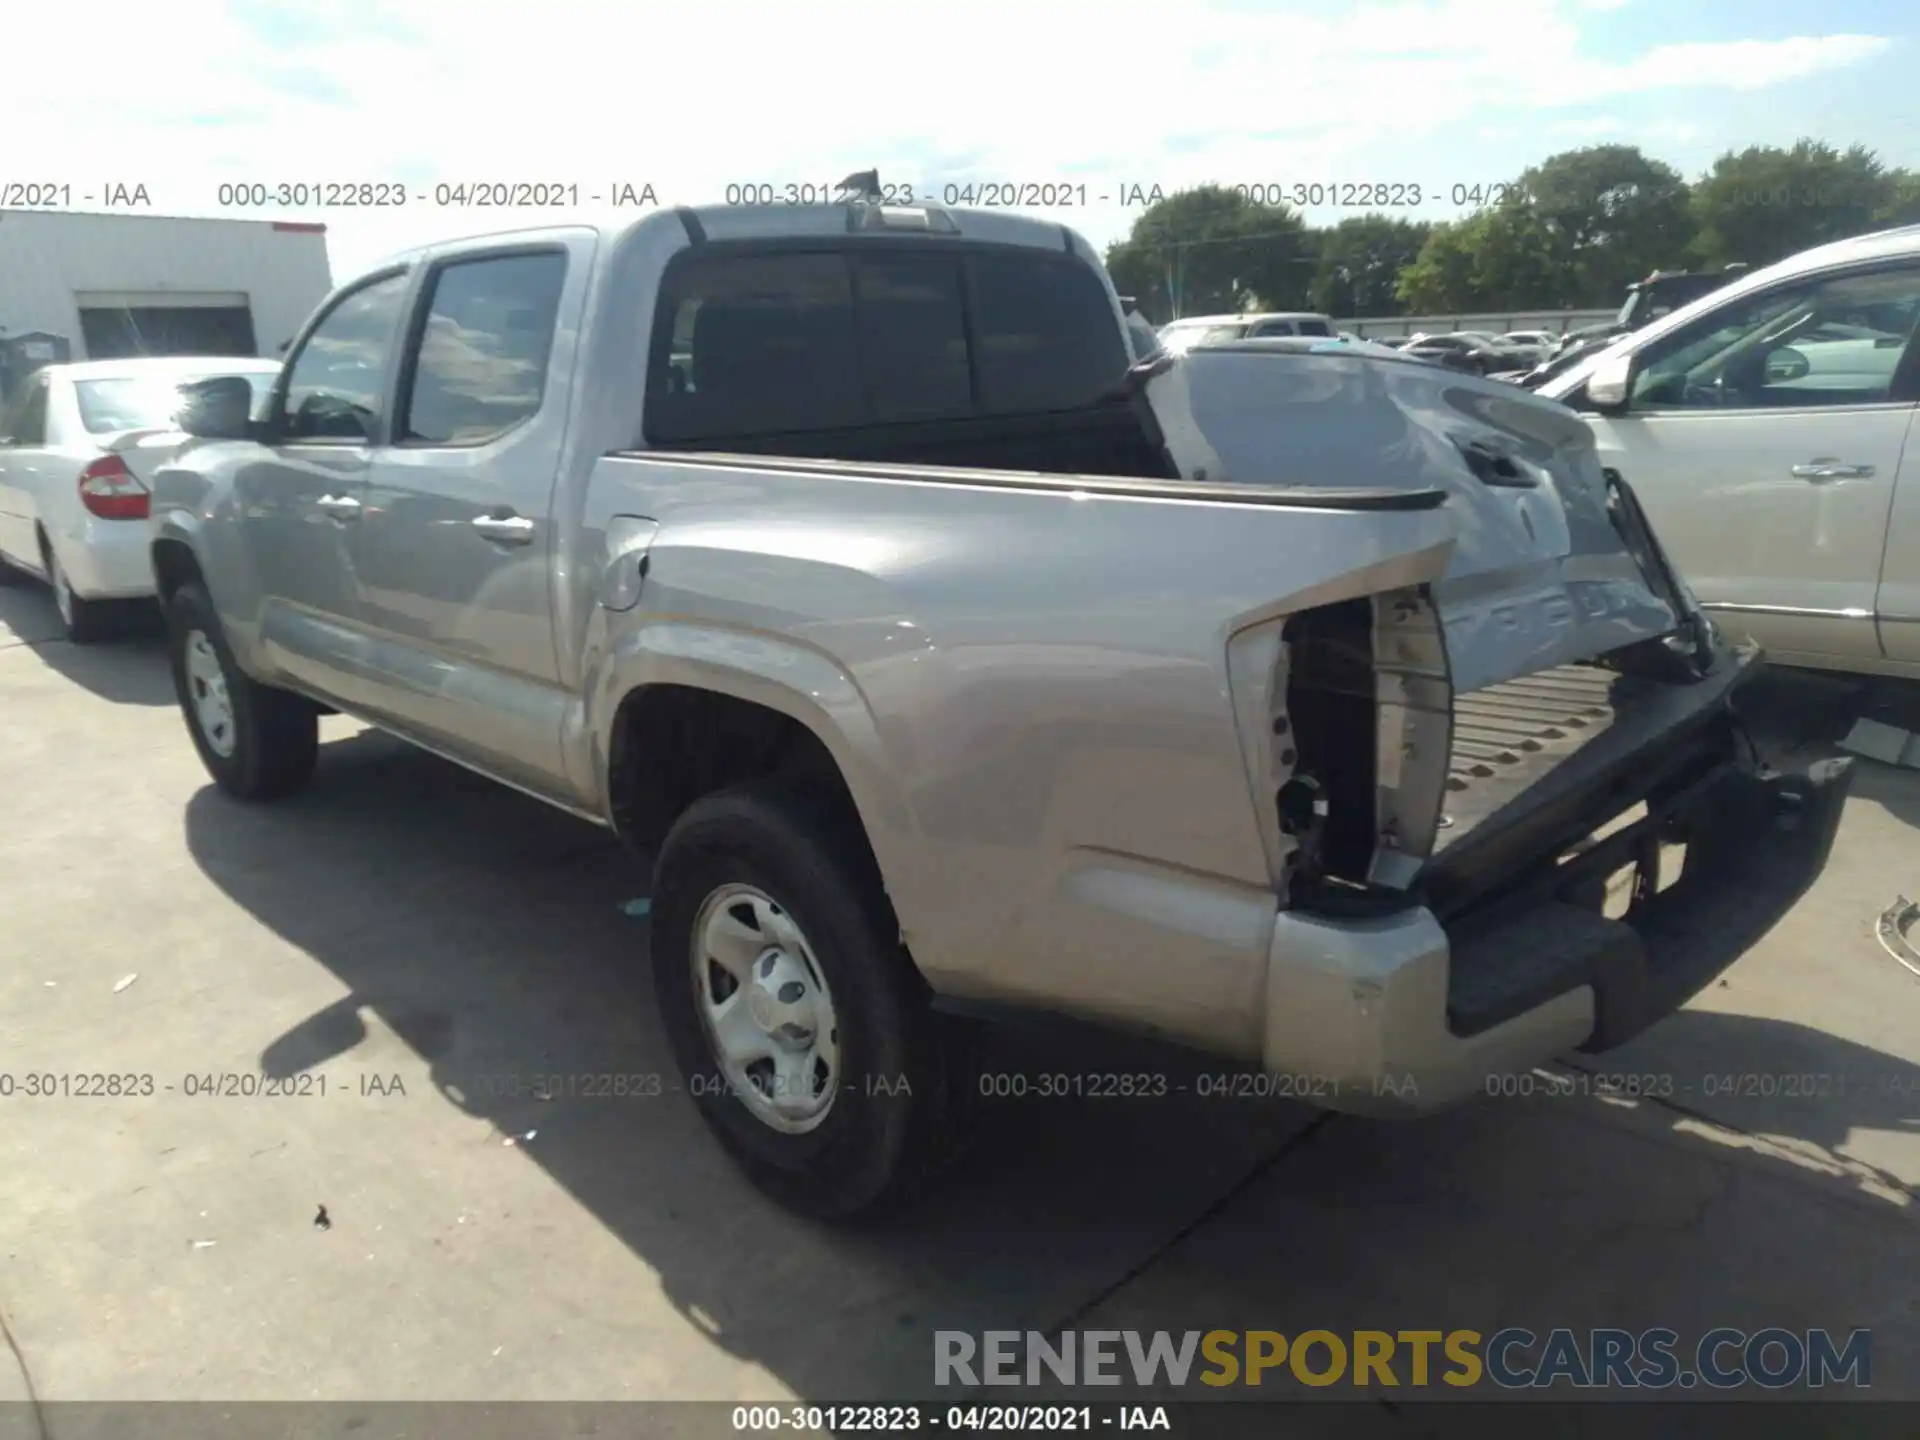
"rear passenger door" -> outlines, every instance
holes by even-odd
[[[566,790],[559,738],[564,708],[554,631],[552,577],[556,558],[552,503],[565,435],[568,386],[594,241],[586,235],[529,246],[461,250],[434,262],[423,279],[403,348],[390,442],[376,454],[355,550],[375,687],[371,717],[526,788],[563,798]]]

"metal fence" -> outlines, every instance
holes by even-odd
[[[1336,328],[1359,338],[1376,339],[1419,334],[1443,334],[1466,330],[1501,334],[1515,330],[1540,330],[1560,335],[1570,329],[1612,321],[1618,313],[1617,309],[1527,311],[1521,310],[1472,314],[1403,316],[1335,319]]]

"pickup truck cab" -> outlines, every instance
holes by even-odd
[[[689,1092],[755,1182],[799,1210],[846,1217],[904,1197],[943,1154],[970,1093],[968,1058],[980,1015],[1041,1009],[1139,1030],[1295,1078],[1297,1092],[1339,1109],[1403,1114],[1482,1094],[1491,1074],[1622,1041],[1687,998],[1769,927],[1823,866],[1848,776],[1844,761],[1788,776],[1756,769],[1731,707],[1756,658],[1718,641],[1577,416],[1512,388],[1327,339],[1239,340],[1133,361],[1120,302],[1089,244],[1065,227],[1003,214],[888,207],[856,197],[844,205],[666,210],[617,229],[572,227],[463,240],[406,255],[343,286],[294,343],[262,421],[233,384],[205,383],[180,418],[194,438],[157,477],[151,546],[188,733],[217,783],[246,800],[287,795],[315,771],[318,715],[342,710],[616,832],[652,862],[651,982]]]
[[[1659,534],[1705,607],[1732,637],[1757,642],[1777,663],[1920,679],[1920,297],[1920,225],[1821,246],[1735,280],[1579,363],[1537,390],[1587,414],[1605,463],[1629,475]]]

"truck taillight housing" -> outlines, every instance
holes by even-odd
[[[1442,818],[1452,740],[1452,692],[1443,631],[1429,592],[1418,586],[1321,606],[1242,632],[1229,644],[1229,669],[1243,750],[1260,805],[1260,823],[1274,882],[1284,903],[1300,906],[1403,894],[1414,884],[1434,850]]]
[[[150,494],[118,455],[106,454],[88,464],[78,477],[78,496],[88,512],[99,518],[113,520],[143,520],[149,516]]]

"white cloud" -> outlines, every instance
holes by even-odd
[[[160,7],[32,6],[11,36],[16,53],[88,55],[88,75],[137,77],[126,83],[76,83],[70,66],[18,66],[10,77],[9,113],[32,117],[32,138],[10,147],[50,179],[143,181],[164,213],[214,213],[221,181],[400,181],[429,194],[435,181],[549,180],[603,192],[610,181],[650,182],[669,204],[717,200],[729,181],[832,181],[872,164],[887,178],[926,185],[967,178],[1084,181],[1092,198],[1130,180],[1172,187],[1204,181],[1415,180],[1360,164],[1409,139],[1514,124],[1487,104],[1492,96],[1534,134],[1595,104],[1658,92],[1758,88],[1863,62],[1892,42],[1863,34],[1655,47],[1618,63],[1582,54],[1580,18],[1595,0],[1427,0],[1254,13],[1127,0],[970,0],[966,6],[872,0],[701,0],[667,7],[624,0],[390,0],[280,8],[246,1],[172,0]],[[401,211],[326,214],[337,272],[348,272],[385,251],[448,235],[540,222],[539,212],[447,210],[411,203]],[[1125,215],[1096,205],[1073,218],[1097,238],[1125,229]]]

